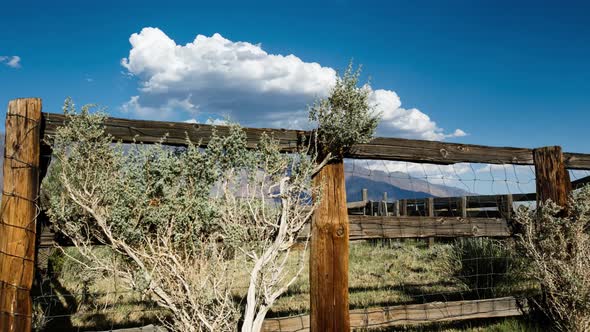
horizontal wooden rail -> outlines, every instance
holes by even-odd
[[[533,165],[532,149],[508,147],[498,147],[396,138],[375,138],[370,143],[356,145],[347,153],[346,158],[363,159],[371,159],[448,164],[465,162],[499,164]],[[187,138],[194,142],[199,142],[206,145],[214,129],[221,135],[228,133],[228,127],[174,122],[136,120],[116,118],[109,118],[105,120],[106,132],[112,135],[116,139],[125,142],[134,142],[155,143],[160,142],[165,135],[164,143],[171,145],[185,145]],[[251,128],[244,128],[249,146],[255,146],[263,133],[267,133],[279,141],[281,149],[286,152],[294,151],[301,147],[304,142],[309,142],[311,131],[279,129]],[[63,114],[43,113],[43,133],[45,138],[54,134],[58,126],[63,125],[65,118]],[[565,162],[568,169],[590,169],[590,154],[564,153]]]
[[[573,188],[576,189],[580,188],[590,183],[590,176],[588,176],[572,181],[571,182]]]
[[[349,241],[383,238],[414,238],[437,237],[510,237],[512,233],[505,218],[461,217],[439,217],[417,216],[375,216],[349,215]],[[45,227],[39,236],[39,248],[52,247],[57,240],[54,233]],[[306,225],[301,235],[302,239],[307,237],[309,233],[309,225]],[[69,246],[64,242],[59,245]]]
[[[508,195],[476,195],[472,196],[464,196],[470,209],[492,207],[499,207],[503,203],[505,198]],[[436,209],[449,208],[455,209],[460,207],[462,197],[433,197],[435,211]],[[512,194],[512,201],[515,202],[536,201],[536,193],[525,193],[523,194]],[[426,200],[422,199],[404,199],[405,203],[410,207],[414,205],[423,206]]]
[[[227,135],[229,131],[229,126],[217,126],[202,124],[195,124],[176,122],[137,120],[118,118],[106,118],[105,123],[105,131],[116,139],[126,143],[134,142],[153,143],[163,142],[163,144],[181,146],[186,144],[187,138],[196,143],[200,142],[204,145],[208,144],[214,130],[220,135]],[[278,140],[281,148],[284,152],[296,151],[304,142],[309,132],[297,130],[254,128],[245,128],[248,146],[255,147],[264,132]],[[58,127],[63,125],[66,119],[63,114],[43,113],[43,122],[42,131],[45,138],[55,134]]]
[[[409,216],[393,217],[395,216],[371,216],[349,215],[350,227],[350,240],[359,240],[381,238],[414,238],[437,237],[507,237],[511,236],[511,232],[506,220],[501,218],[480,218]]]
[[[410,238],[447,237],[510,237],[512,233],[506,219],[501,218],[455,217],[399,216],[401,217],[389,216],[373,216],[349,215],[349,241],[385,238]],[[301,238],[306,238],[310,232],[307,224],[302,232]]]
[[[350,317],[351,329],[366,328],[380,328],[393,326],[410,325],[475,319],[520,316],[527,310],[526,303],[520,304],[516,298],[512,297],[478,300],[470,300],[403,305],[387,307],[350,310]],[[309,331],[309,315],[301,315],[283,318],[269,318],[264,321],[262,332],[296,332]]]

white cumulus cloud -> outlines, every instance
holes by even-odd
[[[8,66],[14,68],[19,68],[21,67],[20,60],[21,62],[21,58],[18,56],[0,56],[0,63],[3,63]]]
[[[193,42],[179,45],[158,28],[145,28],[130,36],[131,49],[127,58],[122,59],[121,63],[129,75],[136,77],[140,85],[138,95],[132,97],[122,106],[122,110],[141,118],[180,120],[192,118],[198,113],[231,115],[231,119],[250,126],[300,128],[309,127],[306,107],[318,98],[327,96],[335,83],[337,75],[335,69],[312,62],[306,62],[294,55],[269,54],[258,44],[229,40],[216,33],[212,36],[197,35]],[[378,129],[378,135],[438,140],[465,135],[459,128],[449,135],[424,113],[414,108],[402,108],[400,98],[393,90],[371,89],[371,101],[383,115],[383,120]]]

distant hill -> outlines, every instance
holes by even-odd
[[[387,192],[389,200],[409,199],[413,199],[433,197],[453,197],[466,195],[468,192],[459,188],[430,183],[423,179],[412,177],[406,173],[402,172],[387,172],[376,170],[371,170],[351,164],[345,164],[345,174],[347,201],[360,201],[362,198],[362,188],[368,189],[369,200],[381,200],[384,192]]]

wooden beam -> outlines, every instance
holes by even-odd
[[[572,185],[573,188],[576,189],[580,188],[590,183],[590,176],[587,176],[573,181],[571,181]]]
[[[125,143],[137,142],[150,143],[158,143],[165,137],[164,144],[178,146],[186,145],[187,138],[196,144],[201,141],[201,146],[206,146],[211,138],[213,131],[222,136],[228,135],[229,131],[229,126],[217,126],[202,124],[195,124],[159,121],[136,120],[117,118],[106,118],[105,123],[105,132],[113,136],[114,140],[119,140]],[[303,145],[305,141],[309,142],[310,131],[260,128],[244,128],[247,138],[247,145],[254,148],[258,143],[263,133],[270,135],[279,141],[280,149],[285,152],[295,151]],[[66,119],[63,114],[43,113],[44,119],[43,134],[46,139],[55,134],[58,127],[63,125]]]
[[[450,164],[465,162],[500,164],[534,165],[532,148],[499,147],[395,138],[385,138],[379,137],[366,144],[360,144],[352,147],[345,157],[356,159],[371,159]],[[175,145],[185,145],[187,137],[194,142],[201,142],[206,146],[214,127],[221,136],[227,134],[229,127],[186,123],[108,118],[105,122],[106,132],[113,135],[114,139],[129,142],[137,141],[147,143],[157,143],[167,134],[164,144]],[[248,144],[255,147],[263,132],[271,135],[280,142],[281,149],[286,152],[294,151],[301,147],[303,143],[311,140],[312,135],[311,131],[262,128],[245,128]],[[568,169],[590,169],[590,154],[570,153],[564,153],[564,161]],[[43,113],[44,122],[43,127],[43,133],[45,137],[55,134],[57,127],[63,125],[65,118],[63,114]]]
[[[505,219],[499,218],[484,218],[434,217],[410,216],[404,217],[386,216],[373,216],[349,215],[350,227],[350,241],[383,238],[417,238],[440,237],[507,237],[511,236],[511,232]]]
[[[355,202],[347,202],[346,205],[348,209],[363,208],[367,206],[368,202],[366,201],[359,201]]]
[[[498,207],[498,202],[503,195],[478,195],[476,196],[466,196],[467,203],[470,208]],[[451,208],[452,209],[459,209],[463,197],[435,197],[434,200],[435,209]],[[525,201],[536,201],[536,193],[523,193],[521,194],[511,194],[514,202]],[[424,199],[408,199],[406,204],[412,205],[423,204]]]
[[[537,204],[550,200],[563,207],[567,213],[567,205],[570,194],[572,190],[572,186],[568,172],[566,168],[564,157],[559,146],[536,148],[533,153],[534,155],[536,182]]]
[[[14,99],[9,102],[5,128],[6,132],[3,171],[4,176],[0,230],[0,331],[31,331],[32,305],[30,294],[34,275],[37,207],[39,184],[40,138],[40,128],[42,101],[37,98]]]
[[[345,187],[344,168],[343,160],[339,160],[328,164],[313,178],[314,185],[321,189],[321,200],[313,215],[311,228],[310,253],[310,292],[311,330],[316,332],[331,331],[346,331],[350,330],[348,307],[348,288],[349,226]]]
[[[375,328],[381,328],[395,326],[411,325],[464,320],[519,316],[528,310],[526,303],[513,297],[478,300],[469,300],[402,305],[387,307],[350,310],[350,321],[352,329]],[[266,319],[263,324],[262,332],[284,332],[309,331],[310,325],[309,315],[299,315],[290,317]]]
[[[505,218],[471,217],[466,218],[454,217],[432,217],[410,216],[375,216],[349,215],[349,240],[352,241],[383,238],[413,238],[442,237],[446,238],[455,237],[508,237],[513,236]],[[44,229],[44,233],[40,235],[39,248],[53,247],[57,240],[54,233]],[[307,224],[301,234],[301,240],[307,240],[309,232],[309,224]],[[70,246],[72,243],[58,242],[62,246]]]

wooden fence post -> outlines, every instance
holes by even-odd
[[[400,215],[403,216],[408,216],[408,208],[407,201],[406,199],[402,199],[400,202]]]
[[[536,183],[537,201],[537,205],[550,199],[557,204],[565,208],[563,213],[567,213],[567,202],[572,189],[569,174],[566,168],[562,151],[560,146],[553,146],[538,148],[533,150],[533,157],[535,168]]]
[[[38,210],[37,203],[39,188],[40,130],[42,104],[40,99],[36,98],[15,99],[9,102],[6,118],[6,131],[3,172],[4,179],[1,212],[0,231],[0,331],[31,331],[32,303],[30,295],[34,274],[34,264],[36,233],[36,221]]]
[[[382,206],[382,214],[380,215],[387,216],[388,216],[389,211],[388,210],[387,201],[388,203],[388,197],[387,192],[385,192],[383,193]]]
[[[368,189],[364,188],[362,190],[362,201],[366,203],[365,204],[363,208],[363,215],[367,215],[367,207],[369,199],[368,198]]]
[[[310,253],[310,307],[311,311],[310,328],[311,332],[337,332],[350,330],[348,291],[349,227],[346,199],[343,161],[339,160],[328,164],[313,178],[314,184],[321,188],[322,198],[312,219]]]
[[[430,197],[424,200],[425,207],[426,216],[430,217],[434,217],[435,213],[434,198]],[[429,237],[428,240],[428,246],[431,247],[435,244],[435,238],[433,237]]]
[[[458,202],[458,208],[460,215],[461,218],[466,219],[467,217],[467,213],[468,201],[466,196],[462,196]]]

